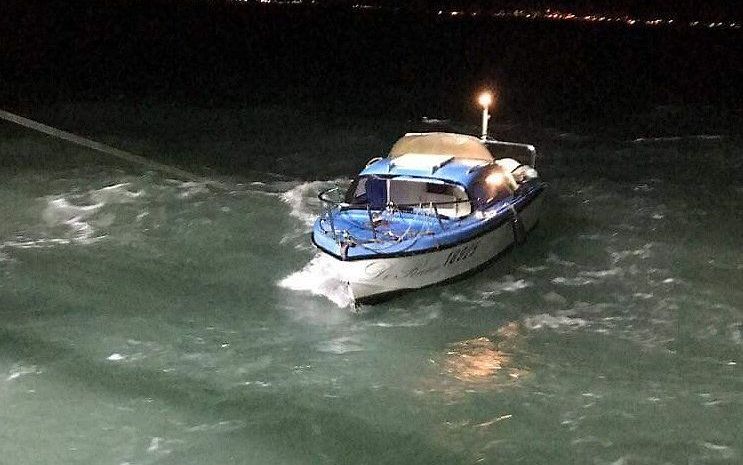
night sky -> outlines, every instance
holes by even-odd
[[[556,2],[539,1],[413,2],[418,11],[353,9],[344,1],[313,5],[263,5],[252,2],[141,0],[54,2],[31,0],[6,0],[0,22],[2,88],[0,98],[7,108],[23,108],[46,102],[92,100],[188,102],[209,105],[245,105],[302,102],[340,113],[356,107],[359,94],[365,95],[364,111],[370,114],[398,114],[402,117],[458,115],[474,90],[488,85],[499,89],[501,116],[611,122],[616,116],[664,105],[711,106],[724,112],[741,109],[741,29],[692,27],[682,21],[661,27],[638,25],[496,18],[484,15],[454,18],[435,14],[436,8],[561,8],[578,13],[583,10],[606,14],[669,15],[675,18],[726,17],[739,13],[729,1],[610,1]]]

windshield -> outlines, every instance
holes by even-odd
[[[435,203],[437,212],[442,215],[452,217],[459,217],[467,215],[472,211],[466,192],[461,186],[440,182],[432,182],[424,180],[391,178],[384,178],[373,176],[363,176],[355,179],[346,194],[346,203],[370,208],[375,210],[382,209],[391,202],[399,208],[406,209],[419,206],[425,208]]]

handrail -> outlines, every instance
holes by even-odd
[[[535,146],[531,144],[523,143],[519,143],[506,141],[502,141],[488,138],[483,141],[485,145],[500,146],[505,146],[525,148],[529,152],[530,156],[530,161],[529,165],[535,169],[536,157],[537,155]]]
[[[452,205],[463,203],[472,203],[470,199],[464,200],[420,203],[410,204],[396,204],[392,203],[373,209],[371,203],[351,203],[338,201],[328,198],[328,194],[339,191],[341,187],[336,186],[320,191],[317,197],[323,204],[325,210],[321,220],[321,227],[327,235],[328,231],[322,225],[323,218],[327,218],[332,236],[341,247],[345,244],[352,244],[367,247],[366,244],[387,244],[398,243],[407,238],[411,238],[410,234],[413,229],[413,223],[409,224],[407,230],[401,234],[396,234],[391,231],[386,231],[384,235],[378,233],[374,211],[378,210],[382,215],[384,211],[390,210],[393,215],[395,211],[401,212],[410,209],[413,215],[420,215],[430,218],[435,218],[442,230],[446,229],[442,220],[449,217],[439,213],[437,206]],[[338,230],[335,226],[333,208],[351,208],[366,209],[370,224],[366,227],[371,229],[371,239],[360,239],[355,237],[347,230]],[[429,231],[429,226],[423,224],[414,234],[414,240]],[[381,252],[375,249],[368,249],[374,252]],[[412,210],[418,207],[418,211]]]
[[[357,208],[371,209],[372,205],[368,202],[362,203],[354,203],[342,202],[327,198],[326,194],[339,190],[338,186],[321,191],[318,195],[318,199],[322,202],[329,204],[335,207],[346,208],[350,207]],[[467,203],[474,205],[474,200],[467,199],[455,200],[457,201],[425,202],[403,204],[393,203],[393,206],[397,208],[423,208],[427,206],[433,207],[462,204]]]

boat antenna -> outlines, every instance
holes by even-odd
[[[481,139],[486,141],[488,133],[488,120],[490,119],[489,108],[493,101],[493,97],[490,91],[484,91],[479,95],[478,99],[478,103],[482,106],[483,110],[482,115],[482,128]]]

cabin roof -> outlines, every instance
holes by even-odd
[[[477,175],[481,167],[493,163],[494,159],[490,152],[480,140],[473,136],[451,133],[433,132],[431,133],[409,133],[398,140],[393,146],[387,158],[380,159],[366,167],[360,174],[361,176],[372,175],[387,177],[405,176],[409,177],[434,179],[469,186]]]
[[[477,159],[492,163],[493,157],[481,140],[474,136],[454,133],[438,132],[429,133],[408,133],[398,140],[390,150],[388,158],[394,159],[410,154],[450,156],[456,158]]]
[[[429,160],[421,159],[413,160],[406,156],[395,159],[386,158],[378,160],[367,167],[361,172],[359,176],[406,177],[432,179],[459,184],[468,187],[478,174],[482,167],[490,164],[483,160],[446,157],[433,157]],[[395,163],[401,161],[405,163]]]

